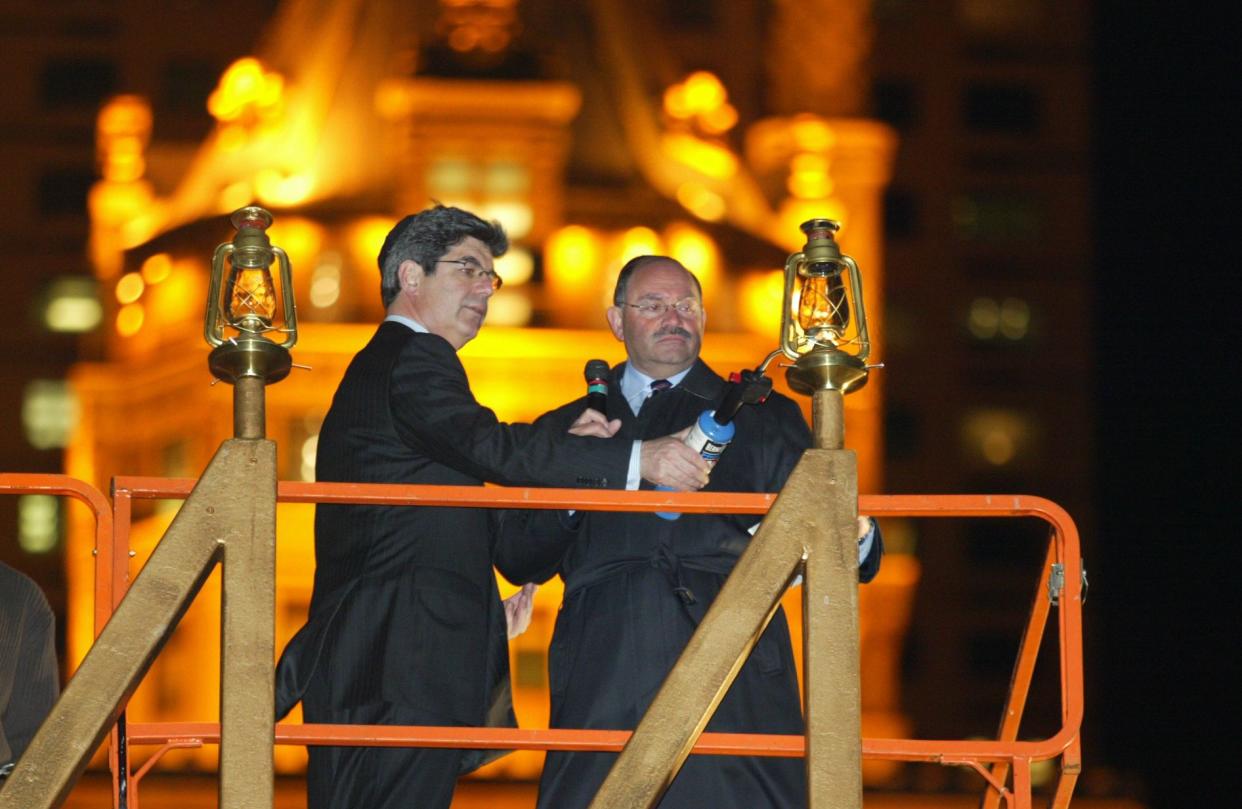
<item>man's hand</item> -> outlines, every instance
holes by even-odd
[[[571,425],[567,431],[571,434],[581,436],[591,436],[601,438],[610,438],[617,432],[621,425],[621,419],[609,420],[593,408],[587,408]]]
[[[686,428],[665,438],[642,441],[640,456],[640,473],[643,478],[656,484],[668,487],[676,491],[695,491],[706,485],[709,479],[710,467],[697,452],[686,446],[683,441],[690,428]]]
[[[508,636],[510,640],[525,632],[529,626],[533,610],[533,600],[539,585],[528,583],[522,586],[521,590],[503,601],[503,605],[507,624]]]

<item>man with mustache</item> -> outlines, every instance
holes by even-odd
[[[503,229],[461,209],[439,206],[402,219],[388,235],[378,257],[386,317],[369,343],[354,357],[337,390],[319,435],[316,472],[318,481],[466,485],[499,484],[624,488],[631,473],[681,490],[698,488],[707,481],[707,465],[674,436],[642,442],[609,438],[619,426],[588,410],[564,424],[505,424],[474,399],[457,353],[481,328],[491,296],[502,283],[492,264],[508,247]],[[277,713],[283,717],[300,698],[308,723],[475,726],[514,723],[508,697],[507,611],[499,599],[491,558],[496,511],[486,509],[321,504],[315,515],[316,570],[308,620],[283,653],[277,672]],[[413,806],[447,809],[457,777],[483,761],[477,751],[412,748],[310,746],[307,780],[308,809],[390,809]]]
[[[507,514],[495,553],[496,565],[511,582],[542,582],[559,573],[566,585],[548,656],[552,728],[634,729],[757,527],[751,515],[687,514],[670,521],[649,513],[523,511]],[[720,404],[727,383],[698,358],[706,319],[698,280],[674,259],[646,255],[628,262],[620,272],[607,321],[615,337],[624,342],[629,360],[612,372],[606,416],[621,421],[618,437],[640,440],[685,424]],[[664,808],[744,809],[806,806],[803,759],[691,755],[658,805]],[[799,734],[804,730],[788,627],[779,608],[711,720],[708,731]],[[762,404],[743,407],[735,419],[736,435],[713,470],[707,491],[778,492],[812,438],[797,404],[777,393]],[[538,809],[586,809],[614,762],[615,754],[550,752],[540,782]],[[860,579],[867,582],[877,574],[883,545],[870,518],[860,518]],[[581,410],[585,400],[578,400],[540,418],[564,429]]]

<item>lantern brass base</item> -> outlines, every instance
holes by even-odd
[[[812,351],[799,358],[796,363],[787,370],[786,377],[791,389],[801,394],[812,395],[819,390],[838,390],[844,394],[860,389],[866,384],[868,373],[865,363],[856,357],[838,350],[825,349]]]
[[[209,368],[215,377],[230,384],[235,384],[240,378],[251,377],[261,378],[267,383],[278,382],[287,376],[292,366],[291,355],[287,349],[261,337],[250,338],[222,343],[209,354]]]

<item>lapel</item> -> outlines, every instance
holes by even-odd
[[[622,391],[621,382],[626,364],[622,362],[610,371],[607,411],[608,418],[618,418],[622,420],[622,433],[626,432],[627,428],[632,430],[636,419]]]
[[[682,410],[687,411],[680,420],[689,422],[702,410],[714,406],[723,394],[726,383],[699,358],[678,385],[659,395],[653,402],[649,397],[644,403],[638,415],[633,414],[621,390],[620,381],[623,375],[626,363],[620,363],[611,372],[608,411],[609,418],[620,418],[622,422],[622,433],[634,438],[652,437],[653,424],[658,436],[683,426],[675,427],[667,426],[666,422],[679,420],[675,418]],[[667,427],[661,433],[660,426]]]
[[[726,384],[725,380],[718,375],[699,358],[689,372],[676,389],[697,396],[703,407],[714,406],[723,395]]]

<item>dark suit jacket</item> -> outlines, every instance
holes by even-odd
[[[552,728],[634,729],[750,539],[755,515],[689,514],[670,522],[649,513],[580,512],[567,519],[564,512],[507,512],[494,559],[510,582],[541,581],[559,573],[565,581],[565,594],[549,652]],[[783,610],[778,609],[706,729],[715,732],[801,733],[803,726],[790,638]],[[706,491],[778,492],[812,438],[797,404],[776,393],[763,404],[743,407],[736,417],[736,435],[714,469]],[[787,809],[806,805],[801,759],[690,756],[660,806],[744,809],[759,806]],[[623,366],[614,371],[606,415],[623,420],[618,437],[632,440],[659,437],[686,426],[704,410],[717,407],[725,391],[725,381],[699,360],[677,387],[648,400],[636,417],[618,390]],[[540,783],[539,808],[585,809],[616,757],[601,753],[549,753]],[[563,430],[586,404],[579,399],[540,418]],[[859,576],[866,581],[877,573],[882,544],[877,533],[872,551],[861,567]]]
[[[505,622],[492,569],[492,514],[488,509],[319,505],[315,520],[316,571],[308,621],[284,651],[277,671],[277,710],[280,717],[302,698],[309,721],[368,722],[376,716],[411,724],[482,725],[494,691],[509,682]],[[436,335],[416,333],[400,323],[385,322],[348,368],[320,432],[316,473],[319,481],[476,485],[483,484],[624,487],[630,443],[573,437],[553,425],[504,424],[473,398],[463,367],[450,344]]]
[[[22,755],[55,703],[59,694],[59,675],[55,649],[55,620],[44,594],[30,577],[0,562],[0,769],[14,763]]]

